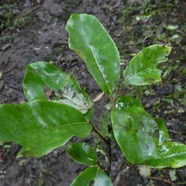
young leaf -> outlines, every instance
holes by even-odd
[[[164,122],[160,119],[155,120],[144,110],[142,105],[136,100],[128,96],[124,96],[119,98],[116,104],[116,108],[112,112],[112,120],[113,130],[115,138],[121,149],[124,154],[129,161],[134,164],[145,164],[153,167],[157,167],[161,168],[166,167],[180,167],[186,165],[186,145],[174,142],[168,141],[168,133],[165,127]]]
[[[83,143],[73,142],[75,143],[73,143],[68,147],[66,151],[67,151],[67,152],[73,159],[79,163],[81,163],[87,165],[96,165],[97,163],[97,156],[93,148],[88,145],[89,144]]]
[[[74,108],[70,106],[58,103],[46,101],[42,100],[43,101],[37,101],[25,103],[24,104],[0,105],[0,142],[13,141],[23,146],[23,147],[20,153],[27,156],[40,157],[65,144],[71,137],[76,136],[83,138],[88,136],[92,128],[87,122],[82,113]]]
[[[71,106],[81,111],[89,119],[93,118],[92,117],[92,105],[90,100],[88,96],[84,90],[80,88],[79,84],[78,83],[73,77],[73,76],[65,73],[55,65],[44,62],[38,62],[27,65],[26,74],[24,80],[23,87],[24,93],[26,97],[29,101],[40,100],[42,99],[47,100],[51,100],[57,102],[66,104]]]
[[[106,173],[101,170],[100,168],[95,166],[96,167],[89,167],[86,169],[77,177],[75,179],[72,183],[71,186],[81,186],[79,185],[85,186],[89,186],[91,182],[93,182],[94,180],[94,182],[93,186],[113,186],[113,185],[110,179],[106,174]]]
[[[69,47],[75,51],[76,51],[79,56],[84,60],[87,66],[88,70],[93,76],[99,86],[102,90],[104,92],[111,95],[119,79],[120,75],[120,58],[118,50],[108,33],[102,25],[97,18],[91,15],[83,14],[72,14],[70,18],[67,23],[66,28],[69,33]]]
[[[172,47],[157,45],[153,45],[146,48],[139,53],[130,61],[128,66],[124,71],[124,78],[127,83],[133,85],[148,85],[156,83],[161,81],[161,76],[160,78],[161,72],[162,71],[156,68],[156,67],[159,63],[164,62],[167,60],[167,56],[170,54],[171,48]]]

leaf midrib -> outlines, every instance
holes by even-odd
[[[138,72],[132,76],[127,79],[127,81],[131,81],[129,80],[136,76],[140,73],[148,69],[152,69],[149,67],[147,68],[146,68]],[[151,67],[155,67],[156,70],[159,70],[154,66]]]
[[[75,125],[80,125],[84,124],[82,125],[86,124],[84,125],[89,124],[85,121],[83,122],[70,123],[65,125],[60,126],[46,127],[47,128],[43,127],[41,128],[36,130],[32,130],[28,132],[26,132],[23,134],[22,134],[11,136],[11,138],[16,140],[17,137],[19,137],[33,135],[33,133],[37,133],[42,131],[44,130],[48,131],[46,130],[56,130],[54,129],[65,127],[63,128]],[[6,138],[1,138],[0,142],[1,140],[2,142],[11,139],[8,137],[9,138],[4,137]],[[62,130],[61,132],[63,132]]]
[[[100,66],[97,61],[96,58],[94,57],[94,53],[92,51],[91,47],[88,48],[89,48],[92,54],[93,57],[96,64],[98,68],[99,71],[110,94],[111,93],[111,90],[109,89],[109,87],[100,69]],[[95,77],[97,79],[96,76]],[[90,45],[91,46],[91,45]]]

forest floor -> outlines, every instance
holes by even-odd
[[[160,117],[164,118],[171,137],[175,141],[186,144],[186,53],[186,2],[183,0],[167,0],[163,1],[155,0],[117,0],[46,0],[27,0],[23,1],[13,0],[6,0],[0,3],[0,104],[15,103],[20,103],[26,101],[22,88],[22,82],[24,77],[26,65],[37,61],[52,61],[63,70],[74,74],[81,86],[85,88],[92,100],[101,92],[93,79],[87,71],[85,65],[79,57],[72,51],[68,47],[68,36],[65,26],[69,16],[73,13],[88,13],[96,16],[108,31],[115,42],[120,52],[122,69],[124,69],[132,57],[145,47],[155,44],[171,45],[172,51],[168,61],[159,67],[162,71],[162,82],[156,85],[140,87],[132,87],[130,94],[134,97],[141,100],[146,110],[150,112],[154,117]],[[45,157],[39,158],[15,158],[20,146],[14,143],[6,143],[0,147],[0,185],[5,186],[39,186],[43,185],[50,186],[69,186],[72,181],[85,167],[76,163],[68,157],[65,151],[65,147],[57,149]],[[173,169],[169,168],[160,170],[152,169],[150,177],[143,177],[139,172],[139,166],[130,165],[124,166],[116,176],[122,158],[117,148],[113,153],[112,175],[117,177],[114,183],[117,186],[128,186],[145,185],[152,186],[186,185],[186,168]],[[101,115],[107,111],[103,105],[107,104],[107,99],[104,95],[103,98],[94,104],[95,123],[103,124],[107,120],[106,115],[102,119]]]

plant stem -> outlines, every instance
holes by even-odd
[[[109,177],[108,173],[102,165],[97,161],[97,165],[103,170],[104,170],[104,171]]]
[[[92,125],[94,132],[105,142],[108,146],[109,142],[106,138],[104,138],[100,132]]]
[[[112,96],[111,94],[109,97],[112,103],[114,100]]]
[[[109,177],[111,173],[111,153],[112,155],[111,150],[111,141],[110,137],[108,141],[96,128],[92,125],[94,132],[107,144],[108,150],[108,154],[109,164],[107,172],[99,163],[100,162],[97,162],[98,166],[106,172]],[[112,127],[110,124],[108,127],[108,131],[111,132],[112,128]]]
[[[111,175],[111,168],[112,158],[111,145],[111,140],[109,137],[108,146],[108,150],[109,162],[108,173],[110,177]],[[112,126],[110,125],[108,125],[108,128],[109,134],[112,130]]]

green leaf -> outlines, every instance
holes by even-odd
[[[71,185],[72,186],[80,186],[80,185],[84,186],[88,186],[90,185],[89,183],[93,181],[97,173],[97,169],[99,168],[96,167],[89,167],[83,171],[79,176],[75,178]]]
[[[100,169],[97,171],[97,174],[94,180],[94,186],[113,186],[111,179],[109,178],[105,172]]]
[[[86,169],[77,177],[75,179],[72,183],[71,186],[89,186],[90,184],[90,183],[94,181],[94,182],[93,186],[113,186],[113,185],[109,177],[98,167],[89,167]]]
[[[160,78],[161,72],[162,71],[156,68],[156,67],[159,63],[164,62],[167,60],[167,56],[170,54],[171,48],[172,47],[157,45],[153,45],[146,48],[139,53],[130,61],[128,66],[127,67],[124,71],[124,78],[127,83],[133,85],[148,85],[156,83],[161,81],[161,76]]]
[[[81,163],[87,165],[96,165],[97,163],[97,156],[93,148],[88,145],[89,144],[83,143],[73,142],[75,143],[73,143],[68,147],[66,151],[67,151],[67,152],[73,159],[79,163]]]
[[[161,118],[156,118],[155,120],[158,126],[159,132],[159,143],[161,143],[161,144],[168,140],[169,140],[169,136],[168,131],[166,127],[163,119]]]
[[[157,167],[161,168],[166,167],[180,167],[186,165],[186,145],[173,142],[169,141],[168,132],[162,119],[156,119],[156,121],[144,110],[140,102],[128,96],[124,96],[119,98],[116,104],[116,108],[111,112],[112,120],[113,130],[115,138],[121,149],[123,153],[130,162],[134,164],[145,164],[153,167]]]
[[[159,118],[155,120],[158,126],[159,132],[159,144],[157,148],[158,150],[158,157],[152,161],[149,160],[145,162],[147,164],[153,167],[157,167],[161,168],[166,167],[171,167],[176,168],[181,167],[186,165],[186,145],[179,143],[170,141],[168,131],[163,120],[164,119]]]
[[[90,100],[88,96],[85,91],[81,89],[78,83],[73,77],[73,76],[65,73],[55,65],[44,62],[38,62],[27,65],[26,74],[24,80],[23,88],[25,96],[29,101],[40,100],[42,99],[47,100],[51,100],[57,102],[66,104],[71,106],[79,110],[84,114],[85,114],[88,119],[92,119],[92,105]]]
[[[88,136],[92,128],[87,122],[85,118],[81,112],[70,106],[58,103],[47,101],[41,100],[43,101],[37,101],[25,103],[24,104],[0,105],[0,142],[13,141],[23,146],[23,147],[20,153],[27,156],[40,157],[65,144],[71,137],[76,136],[83,138]]]
[[[164,27],[168,30],[176,30],[178,27],[178,25],[169,25]]]
[[[115,138],[119,145],[122,151],[126,157],[131,163],[136,164],[142,163],[145,160],[154,158],[158,155],[157,154],[156,144],[158,144],[158,139],[155,138],[156,132],[157,127],[155,122],[147,112],[146,112],[138,101],[128,96],[124,96],[119,99],[116,104],[116,108],[112,112],[112,116],[113,130]]]
[[[118,50],[114,43],[114,42],[108,33],[102,25],[97,18],[91,15],[83,14],[72,14],[70,18],[67,23],[66,28],[69,33],[69,47],[75,51],[85,62],[87,66],[88,70],[93,76],[99,86],[102,90],[104,92],[111,95],[119,79],[120,75],[120,58]]]
[[[168,141],[159,146],[158,151],[158,156],[155,158],[151,160],[144,161],[143,163],[148,165],[152,167],[162,168],[167,167],[177,168],[181,167],[186,166],[186,145],[180,143]]]

